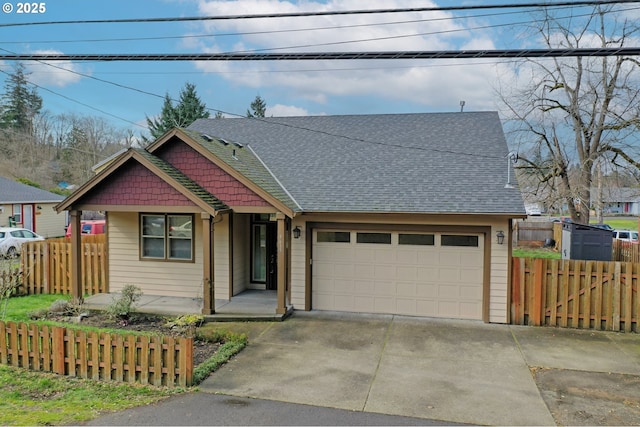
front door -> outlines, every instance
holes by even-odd
[[[267,290],[275,290],[277,287],[277,232],[276,223],[268,221],[268,216],[266,220],[260,220],[262,216],[259,216],[252,224],[252,231],[251,235],[252,241],[252,250],[251,277],[252,283],[256,283],[265,284]]]

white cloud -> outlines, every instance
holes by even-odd
[[[380,60],[346,61],[294,61],[198,62],[195,67],[205,72],[218,74],[234,85],[253,88],[272,88],[286,93],[291,98],[303,99],[319,104],[326,104],[332,101],[329,97],[362,96],[375,96],[396,101],[412,102],[434,109],[452,105],[459,106],[459,101],[464,99],[471,110],[494,108],[492,82],[496,80],[495,65],[469,65],[469,61]],[[494,44],[490,37],[478,30],[469,31],[462,25],[471,25],[468,21],[448,19],[452,16],[446,12],[409,13],[311,17],[282,19],[255,19],[214,21],[203,24],[209,33],[243,33],[234,37],[217,37],[199,41],[202,52],[223,52],[265,50],[270,52],[293,51],[321,52],[326,51],[360,51],[411,50],[494,49]],[[199,0],[199,11],[206,16],[335,10],[378,9],[438,6],[432,1],[371,0],[365,3],[359,0],[338,0],[297,2],[273,0],[237,0],[233,1]],[[345,43],[345,41],[370,40],[365,42]],[[389,25],[364,25],[374,23],[379,24],[393,22]],[[297,32],[282,32],[295,29],[304,30]]]
[[[265,115],[268,117],[276,117],[299,116],[307,116],[311,114],[305,109],[300,107],[289,105],[276,104],[276,105],[267,107]],[[313,114],[316,115],[324,115],[322,114]]]
[[[78,82],[83,77],[73,72],[80,72],[78,65],[68,61],[57,61],[49,63],[34,61],[25,61],[24,64],[27,71],[30,74],[28,78],[30,82],[40,85],[47,86],[64,87]],[[37,50],[32,52],[34,54],[62,54],[63,52],[55,50]]]

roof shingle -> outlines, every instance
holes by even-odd
[[[279,181],[304,211],[343,212],[493,213],[500,214],[524,214],[524,206],[519,189],[506,189],[508,148],[497,112],[449,113],[286,117],[255,119],[199,119],[187,128],[194,132],[234,141],[251,147],[277,179],[261,184],[272,190],[270,186]],[[245,169],[239,171],[252,180],[266,176],[263,166],[248,162]]]

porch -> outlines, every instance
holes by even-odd
[[[277,300],[277,290],[246,290],[228,300],[215,299],[215,314],[205,315],[206,321],[281,321],[287,318],[292,312],[292,308],[288,307],[285,313],[276,314]],[[176,297],[143,294],[139,302],[134,306],[137,312],[177,316],[187,314],[201,314],[203,300],[198,298]],[[118,297],[119,293],[101,293],[84,298],[84,308],[96,310],[104,310],[112,303],[113,299]]]

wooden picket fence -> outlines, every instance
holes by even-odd
[[[72,263],[71,254],[71,244],[68,238],[42,240],[23,244],[21,258],[23,277],[23,293],[30,294],[71,294],[71,267]],[[81,280],[84,294],[108,293],[107,275],[107,260],[106,239],[105,234],[99,235],[82,235],[82,258]]]
[[[640,244],[614,239],[612,247],[612,261],[618,261],[640,263]]]
[[[640,300],[638,296],[638,278],[640,267],[639,263],[569,260],[560,260],[533,258],[512,258],[511,324],[541,326],[539,325],[632,332],[638,332],[638,315],[640,311]]]
[[[115,381],[163,386],[191,386],[193,379],[193,338],[158,336],[123,335],[101,332],[86,332],[62,327],[0,321],[0,363],[36,371],[49,372],[87,379]]]

